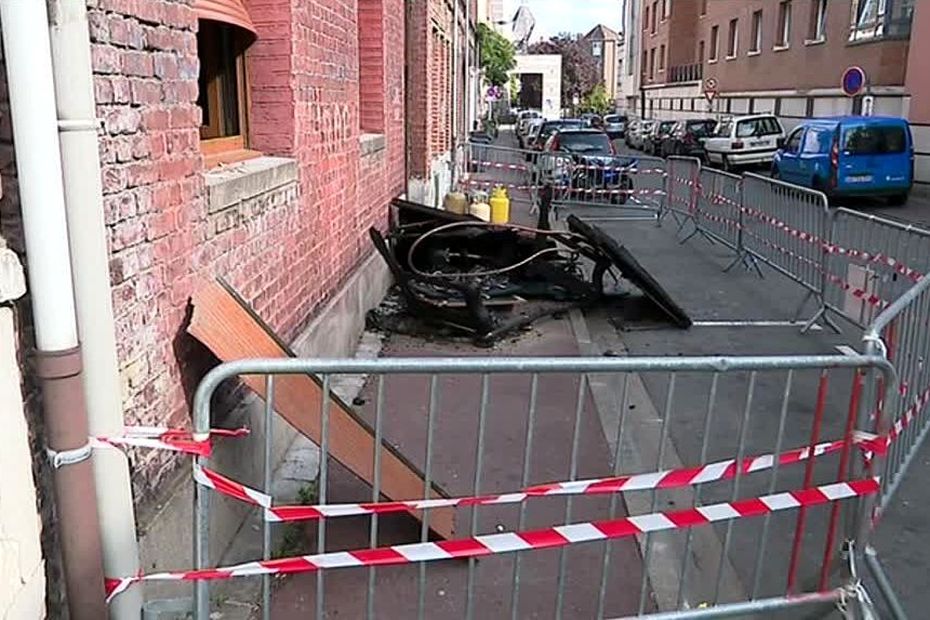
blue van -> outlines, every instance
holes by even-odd
[[[774,158],[772,172],[774,178],[822,191],[832,198],[837,197],[871,196],[886,197],[892,205],[900,205],[906,202],[913,183],[914,171],[913,139],[907,120],[895,117],[879,117],[845,116],[841,117],[810,119],[803,122],[785,138]]]

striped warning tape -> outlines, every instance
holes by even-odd
[[[102,448],[137,447],[179,452],[205,457],[210,456],[212,449],[211,438],[216,436],[231,437],[241,437],[249,434],[249,429],[245,428],[233,429],[211,429],[209,438],[202,440],[194,437],[191,431],[158,427],[127,427],[121,436],[100,436],[90,438],[91,448]]]
[[[824,244],[825,250],[831,254],[842,255],[861,260],[863,262],[883,265],[891,268],[901,275],[915,282],[920,281],[923,277],[923,273],[911,268],[894,258],[881,253],[872,254],[868,252],[852,249],[845,248],[841,246],[832,244]]]
[[[781,467],[840,451],[846,442],[839,440],[782,452],[777,458],[772,454],[744,458],[740,467],[735,458],[696,467],[614,477],[552,483],[532,486],[517,492],[476,496],[386,502],[275,506],[271,496],[232,480],[214,471],[195,464],[193,474],[195,481],[222,494],[265,509],[265,521],[283,522],[373,514],[380,514],[440,508],[522,503],[531,498],[572,495],[596,495],[656,489],[671,489],[731,479],[738,473],[749,474],[772,468],[776,461]],[[870,450],[881,444],[874,437],[855,435],[852,442]]]
[[[302,573],[341,568],[398,565],[454,559],[474,558],[491,555],[554,548],[595,541],[618,539],[664,530],[684,529],[743,518],[755,517],[786,510],[832,503],[851,498],[870,495],[879,491],[878,478],[871,478],[827,485],[675,511],[654,513],[631,517],[563,525],[532,531],[508,532],[435,542],[425,542],[355,550],[331,552],[272,560],[253,561],[237,565],[196,570],[163,572],[106,580],[106,589],[108,602],[136,582],[214,580],[261,575]]]

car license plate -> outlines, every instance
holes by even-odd
[[[874,179],[872,175],[853,175],[846,177],[846,181],[850,183],[865,183],[870,182]]]

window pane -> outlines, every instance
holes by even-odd
[[[737,124],[736,138],[747,138],[756,135],[757,131],[757,121],[742,121]]]
[[[559,147],[564,150],[574,152],[587,152],[610,153],[610,141],[606,134],[590,132],[592,133],[564,133],[559,136]]]
[[[243,111],[243,99],[240,86],[241,68],[242,40],[236,27],[209,20],[201,20],[197,36],[200,70],[198,81],[198,104],[202,110],[201,139],[222,138],[241,135],[240,117]]]
[[[863,126],[850,127],[845,131],[843,141],[843,151],[852,154],[874,154],[903,153],[906,148],[906,134],[904,128],[899,126]]]

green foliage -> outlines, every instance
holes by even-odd
[[[564,33],[539,41],[529,46],[528,53],[533,54],[557,54],[562,56],[562,107],[570,105],[575,95],[583,97],[590,93],[602,79],[597,60],[591,53],[590,45],[578,35]]]
[[[586,112],[593,112],[602,115],[609,113],[613,108],[613,103],[608,96],[605,86],[600,82],[585,96],[581,104],[581,111]]]
[[[490,84],[497,86],[502,86],[508,83],[509,78],[508,73],[516,67],[515,49],[512,43],[485,23],[479,23],[477,31],[480,54],[480,64],[485,73],[485,77]]]
[[[294,557],[308,552],[308,546],[307,533],[303,523],[298,522],[286,524],[280,543],[273,553],[273,558]],[[299,488],[297,496],[298,505],[315,505],[318,500],[318,490],[317,481],[313,481]]]

